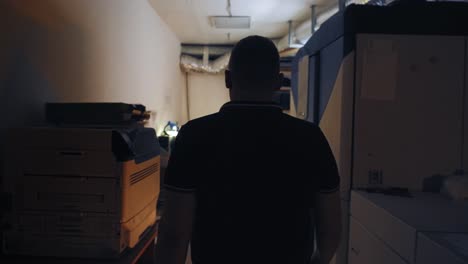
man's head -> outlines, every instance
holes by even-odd
[[[279,59],[278,51],[274,43],[270,40],[266,38],[258,36],[250,36],[239,41],[233,49],[231,53],[229,64],[229,70],[226,71],[225,76],[226,86],[230,91],[231,100],[242,100],[267,101],[272,99],[273,92],[279,89],[283,80],[283,76],[280,72]]]

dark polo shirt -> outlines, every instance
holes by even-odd
[[[319,128],[314,124],[283,114],[279,106],[269,103],[230,102],[224,105],[218,113],[193,120],[184,125],[177,137],[174,150],[170,158],[164,187],[174,191],[195,193],[197,205],[191,245],[193,262],[197,264],[254,263],[306,263],[310,256],[313,245],[310,211],[313,207],[314,195],[319,192],[336,192],[339,187],[339,178],[336,163],[327,141]]]

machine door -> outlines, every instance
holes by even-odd
[[[465,55],[466,53],[465,62],[465,80],[464,93],[465,97],[464,104],[464,110],[463,114],[464,118],[464,125],[463,134],[462,132],[463,137],[464,147],[462,157],[463,168],[466,173],[468,173],[468,66],[467,68],[468,62],[468,38],[465,38],[465,50],[466,48]]]
[[[463,115],[463,96],[465,68],[464,62],[465,42],[465,37],[400,35],[387,35],[363,34],[357,36],[357,66],[356,79],[354,154],[353,187],[376,185],[403,187],[415,190],[421,190],[425,179],[436,174],[450,174],[461,166]]]
[[[307,113],[308,111],[307,120],[309,121],[318,124],[319,120],[318,118],[319,114],[319,105],[318,98],[320,86],[319,65],[319,54],[309,56],[309,65],[308,70],[309,74],[308,83],[308,93],[307,97],[308,103]]]
[[[298,66],[298,78],[297,76],[298,81],[297,102],[297,117],[302,119],[307,120],[308,116],[308,98],[309,86],[308,88],[309,80],[309,56],[305,56],[300,59]]]

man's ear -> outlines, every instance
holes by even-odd
[[[273,88],[274,88],[274,91],[279,90],[283,85],[284,78],[284,74],[283,73],[279,73],[275,84]]]
[[[225,85],[227,89],[231,89],[232,87],[232,83],[231,72],[229,70],[225,70]]]

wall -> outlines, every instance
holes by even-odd
[[[180,42],[146,0],[95,0],[91,1],[73,0],[62,1],[58,0],[5,0],[0,2],[0,78],[0,101],[2,108],[0,127],[0,152],[5,142],[5,132],[9,127],[42,123],[44,103],[48,101],[72,102],[85,102],[116,101],[145,104],[148,109],[157,111],[156,126],[159,132],[169,119],[185,123],[187,119],[185,105],[185,75],[179,69]]]
[[[222,105],[230,100],[229,97],[229,90],[225,87],[224,74],[215,75],[198,73],[189,73],[188,76],[189,111],[190,115],[190,119],[194,119],[206,115],[218,112]]]
[[[185,76],[179,69],[180,42],[161,19],[146,0],[115,0],[111,2],[105,0],[91,1],[72,0],[62,1],[18,1],[11,0],[2,2],[3,22],[0,27],[1,34],[8,37],[0,46],[1,63],[0,68],[0,89],[2,101],[10,97],[16,100],[8,100],[11,107],[19,109],[22,115],[21,120],[29,122],[40,118],[22,114],[41,108],[44,100],[69,101],[119,101],[144,104],[150,109],[157,110],[158,128],[169,119],[185,123],[186,115],[184,97]],[[34,102],[34,106],[24,103],[27,96],[29,101]]]
[[[225,88],[224,74],[215,75],[198,73],[189,73],[187,78],[188,82],[189,103],[190,119],[194,119],[206,115],[218,112],[222,105],[230,100],[229,95],[229,90]],[[291,101],[290,110],[283,112],[295,117],[296,115],[296,111],[291,92]],[[290,78],[290,72],[282,72],[286,77]]]

